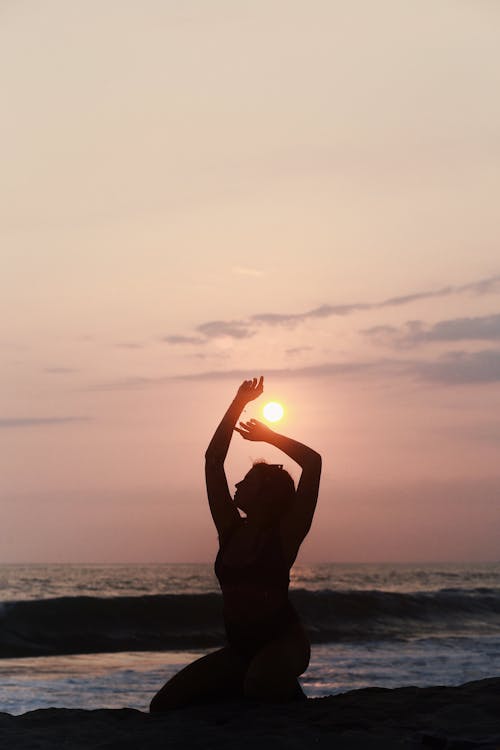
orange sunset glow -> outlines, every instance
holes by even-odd
[[[431,19],[427,4],[384,0],[363,5],[337,2],[293,3],[176,2],[106,3],[56,1],[49,3],[4,3],[0,12],[1,148],[0,206],[2,369],[0,443],[2,517],[0,555],[3,562],[193,562],[213,560],[218,543],[207,506],[203,469],[204,453],[216,423],[244,379],[265,375],[264,395],[248,405],[242,418],[266,421],[267,426],[314,447],[324,459],[315,519],[298,562],[357,561],[496,560],[500,550],[500,271],[498,201],[500,190],[500,97],[491,94],[498,89],[500,4],[443,0]],[[298,467],[272,447],[235,436],[226,463],[230,488],[259,460],[283,464],[297,482]]]

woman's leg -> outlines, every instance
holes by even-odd
[[[263,700],[290,700],[303,694],[297,679],[308,667],[310,656],[310,644],[301,624],[296,622],[282,636],[266,644],[252,659],[245,676],[243,688],[245,696]]]
[[[228,646],[204,656],[188,665],[172,677],[153,698],[150,705],[150,712],[161,712],[199,702],[220,699],[242,695],[243,681],[246,665],[236,652]]]

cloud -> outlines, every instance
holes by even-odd
[[[263,373],[267,376],[272,375],[278,377],[288,378],[319,377],[341,375],[353,375],[363,373],[370,370],[378,368],[382,368],[383,364],[390,361],[366,362],[361,361],[359,362],[331,362],[295,368],[282,368],[266,369]],[[198,373],[179,375],[170,379],[174,380],[207,380],[244,379],[248,377],[248,369],[243,370],[209,371]],[[253,368],[256,373],[258,368]]]
[[[400,335],[402,330],[394,326],[384,325],[377,325],[379,326],[374,326],[367,329],[364,329],[360,332],[374,339],[377,343],[388,344],[394,344]]]
[[[469,294],[480,295],[488,294],[500,291],[500,274],[463,285],[446,286],[436,290],[425,290],[406,295],[392,297],[376,302],[360,302],[334,305],[330,304],[324,304],[309,310],[297,313],[281,313],[267,312],[254,314],[245,320],[213,321],[201,324],[196,329],[197,333],[208,339],[225,336],[235,339],[242,339],[252,337],[257,331],[256,326],[278,326],[291,327],[310,320],[326,319],[332,317],[344,317],[357,312],[403,306],[412,302],[438,298],[453,295]],[[192,336],[164,337],[164,340],[179,339],[168,343],[203,343]]]
[[[292,347],[285,350],[286,355],[294,356],[303,352],[312,350],[312,346],[298,346],[296,347]]]
[[[163,336],[161,340],[172,345],[204,345],[213,339],[226,337],[238,340],[248,338],[254,335],[255,331],[251,330],[246,323],[239,321],[216,321],[218,320],[200,324],[196,329],[197,333],[202,335],[182,335],[174,334]]]
[[[389,298],[386,300],[373,306],[379,308],[399,306],[422,300],[446,296],[458,292],[458,288],[448,286],[435,291],[428,291],[415,293],[407,295]]]
[[[377,326],[362,331],[379,343],[399,347],[409,347],[423,343],[435,342],[470,341],[500,341],[500,314],[484,316],[459,318],[441,321],[429,327],[419,320],[407,321],[405,325],[399,328],[391,326]]]
[[[458,294],[468,293],[480,295],[500,291],[500,275],[495,275],[475,282],[460,286],[448,286],[435,290],[422,291],[402,296],[392,297],[379,302],[365,302],[337,305],[326,304],[302,313],[281,314],[267,313],[256,314],[251,317],[251,321],[273,325],[286,325],[299,323],[311,319],[325,318],[335,316],[345,316],[356,312],[391,307],[396,307],[412,303],[412,302]]]
[[[271,376],[288,379],[309,378],[377,377],[384,378],[387,382],[395,378],[408,378],[441,385],[476,384],[500,382],[500,349],[491,349],[472,353],[463,351],[453,352],[432,359],[422,360],[399,358],[381,358],[365,361],[326,362],[300,367],[274,368],[265,368],[262,373],[267,377]],[[235,382],[247,378],[250,371],[260,373],[261,368],[249,367],[242,370],[238,369],[226,370],[210,370],[174,375],[167,375],[156,377],[131,377],[90,386],[87,390],[118,390],[139,389],[164,385],[176,381],[202,381],[231,380]]]
[[[379,359],[380,360],[366,361],[327,362],[307,366],[299,367],[265,369],[264,373],[266,377],[273,376],[287,379],[332,377],[352,376],[370,374],[384,374],[388,376],[404,373],[410,373],[414,364],[403,360]],[[233,370],[229,371],[208,371],[191,374],[180,375],[171,379],[184,380],[210,380],[243,379],[248,377],[248,370]]]
[[[332,305],[323,305],[308,311],[301,313],[279,314],[281,313],[262,313],[251,316],[250,320],[256,323],[269,325],[273,326],[278,325],[290,326],[304,322],[309,319],[320,319],[335,316],[345,316],[354,312],[373,308],[374,305],[367,303],[356,303],[358,304]]]
[[[50,425],[57,425],[83,421],[87,421],[91,418],[84,416],[70,416],[68,417],[53,417],[31,418],[8,418],[0,419],[0,429],[17,428]]]
[[[458,318],[439,322],[430,328],[426,330],[422,328],[414,328],[413,337],[414,341],[446,341],[469,340],[500,340],[500,314],[478,317]]]
[[[179,335],[168,335],[161,338],[161,340],[173,345],[196,344],[202,344],[206,341],[200,337]]]
[[[456,288],[460,292],[469,292],[480,295],[492,293],[500,291],[500,275],[495,275],[490,277],[458,287]]]
[[[439,384],[471,384],[500,382],[500,350],[485,350],[480,352],[453,352],[431,360],[392,359],[388,358],[363,361],[326,362],[306,367],[266,369],[264,375],[285,378],[363,376],[404,377],[417,378],[424,381]],[[236,380],[248,377],[248,370],[233,370],[229,371],[210,371],[178,376],[171,379],[186,380],[214,380],[231,379]]]
[[[395,360],[384,359],[371,362],[358,361],[346,362],[329,362],[295,368],[267,368],[262,372],[266,376],[274,376],[290,379],[308,377],[322,377],[347,375],[352,376],[372,371],[387,372],[387,375],[396,368],[406,368],[406,363]],[[176,381],[203,381],[226,380],[240,381],[248,378],[249,372],[261,372],[257,367],[244,369],[220,370],[209,370],[183,374],[152,377],[130,377],[91,386],[86,390],[123,390],[144,388],[164,385]]]
[[[244,339],[253,336],[255,332],[250,329],[247,324],[241,321],[236,321],[212,321],[199,325],[196,330],[209,339],[221,337],[229,337],[235,339]]]
[[[413,367],[415,374],[422,379],[436,383],[452,384],[475,384],[500,382],[500,350],[493,350],[489,349],[477,352],[466,352],[462,351],[449,353],[434,361],[415,363]]]

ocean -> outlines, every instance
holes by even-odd
[[[197,657],[223,645],[222,601],[211,564],[172,564],[38,565],[0,565],[0,711],[18,714],[38,708],[55,707],[95,709],[128,707],[146,710],[153,695],[172,674]],[[453,685],[500,674],[500,563],[464,564],[332,564],[296,565],[291,572],[291,598],[304,623],[312,643],[311,665],[300,681],[307,696],[316,697],[371,686],[391,688],[406,685]]]

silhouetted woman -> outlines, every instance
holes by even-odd
[[[310,644],[297,615],[288,598],[289,573],[302,542],[310,528],[317,501],[321,469],[321,455],[303,444],[279,434],[254,419],[235,426],[245,406],[263,393],[263,377],[243,382],[217,429],[206,451],[206,480],[210,510],[219,535],[220,546],[215,563],[215,571],[222,589],[227,646],[194,661],[170,679],[152,700],[149,710],[158,712],[198,702],[242,696],[264,700],[286,700],[304,697],[296,678],[307,669],[310,656]],[[292,478],[280,465],[256,464],[237,485],[233,502],[223,466],[234,429],[246,440],[265,442],[280,449],[301,467],[302,472],[296,491]],[[238,507],[247,515],[241,518]]]

